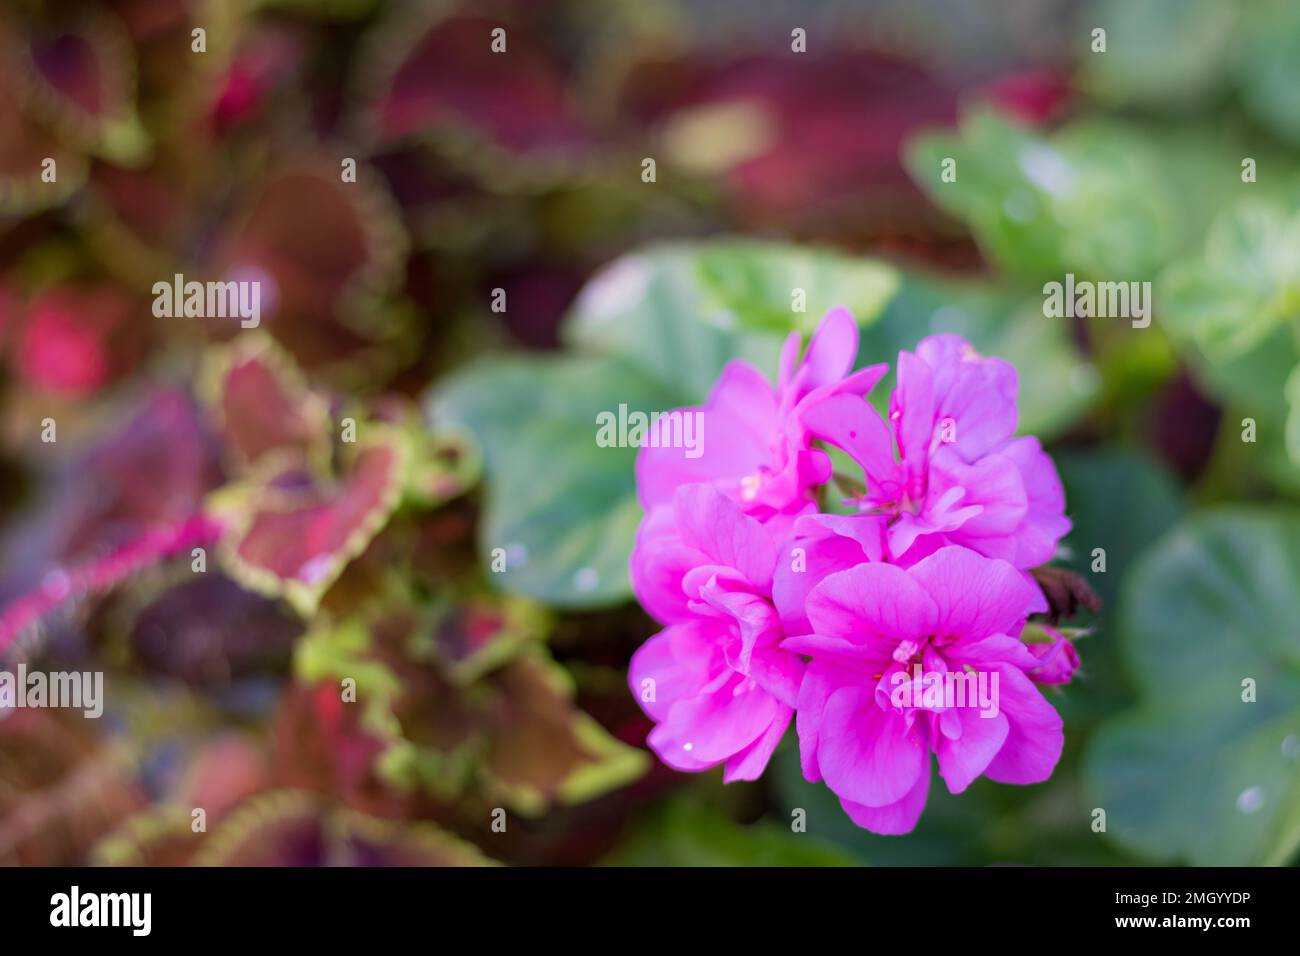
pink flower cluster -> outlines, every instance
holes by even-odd
[[[845,309],[827,313],[801,359],[798,333],[785,342],[775,389],[756,369],[738,360],[726,366],[702,409],[705,453],[693,459],[670,447],[642,447],[637,464],[638,495],[646,511],[630,563],[637,598],[664,627],[638,650],[630,665],[629,686],[655,725],[647,742],[666,764],[687,772],[723,765],[725,781],[758,778],[794,717],[803,772],[809,781],[825,780],[855,823],[882,834],[913,830],[927,800],[932,752],[950,792],[961,792],[982,774],[1002,783],[1031,784],[1050,777],[1064,744],[1061,718],[1035,685],[1067,683],[1079,661],[1072,644],[1050,631],[1053,644],[1022,642],[1027,617],[1048,607],[1028,569],[1048,561],[1070,526],[1056,469],[1035,438],[1017,436],[1017,375],[1010,363],[980,355],[958,335],[933,335],[898,357],[897,383],[885,421],[864,398],[887,370],[882,364],[855,371],[858,327]],[[861,492],[831,514],[818,504],[832,499],[832,461],[826,446],[837,448],[862,472]]]

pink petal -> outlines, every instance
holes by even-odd
[[[647,716],[657,721],[666,720],[673,704],[680,700],[697,696],[724,668],[717,628],[706,622],[672,625],[649,639],[632,655],[628,677],[630,690]],[[648,689],[653,689],[654,700],[645,700]]]
[[[834,383],[842,379],[852,367],[857,353],[859,336],[857,324],[848,309],[841,306],[832,309],[822,318],[816,331],[812,337],[803,362],[808,370],[806,385],[810,389]]]
[[[944,528],[948,533],[959,529],[963,534],[977,537],[1008,536],[1015,532],[1025,518],[1027,507],[1027,498],[1019,471],[1010,459],[994,454],[987,454],[972,465],[966,464],[949,445],[936,450],[931,459],[926,507],[950,488],[960,487],[965,491],[960,501],[963,506],[978,505],[981,510],[954,528]]]
[[[680,540],[675,516],[671,507],[661,506],[650,512],[639,527],[630,562],[630,576],[637,599],[649,614],[662,624],[693,619],[697,615],[690,609],[690,598],[683,589],[683,581],[691,571],[708,561],[708,557]]]
[[[964,707],[952,710],[960,723],[960,736],[952,740],[944,734],[936,735],[936,751],[941,773],[951,793],[963,792],[988,766],[1002,747],[1009,734],[1007,717],[1000,712],[988,717],[982,715],[978,708]]]
[[[870,807],[841,799],[841,806],[853,822],[859,826],[881,835],[901,835],[909,833],[914,829],[926,804],[930,780],[928,766],[911,790],[900,800],[883,807]]]
[[[714,691],[680,700],[673,704],[666,719],[652,730],[647,741],[664,762],[678,769],[695,770],[702,764],[711,766],[726,760],[746,748],[766,732],[770,724],[779,718],[784,708],[772,695],[752,684],[746,687],[747,679],[737,674]]]
[[[817,759],[819,736],[826,704],[830,696],[842,687],[855,685],[858,676],[854,673],[813,661],[804,673],[799,692],[796,711],[796,727],[799,739],[801,768],[806,779],[810,782],[819,782],[822,778]]]
[[[828,575],[866,561],[868,557],[857,540],[839,535],[830,534],[824,537],[796,539],[783,553],[778,561],[773,586],[773,600],[781,615],[782,624],[786,633],[792,635],[807,633],[812,630],[805,611],[807,595]],[[802,570],[796,570],[795,548],[803,549]]]
[[[956,429],[955,449],[968,461],[976,460],[1016,430],[1018,378],[1015,367],[1003,360],[981,356],[959,335],[929,336],[918,344],[916,355],[932,369],[935,395],[933,423],[951,417]]]
[[[1017,570],[1007,562],[982,556],[969,549],[957,546],[947,546],[914,565],[908,572],[932,597],[937,607],[932,633],[937,636],[974,641],[995,634],[1017,633],[1037,597],[1034,590]]]
[[[761,592],[770,593],[777,554],[777,544],[768,530],[756,520],[744,514],[737,504],[710,485],[688,485],[677,490],[674,499],[674,511],[680,536],[684,544],[708,556],[712,562],[736,569]]]
[[[1032,668],[1042,663],[1021,640],[1002,634],[996,634],[973,643],[964,642],[945,649],[945,657],[958,664],[969,664],[977,669],[998,663],[1003,663],[1024,669]]]
[[[806,606],[809,620],[815,632],[822,636],[843,637],[863,644],[871,637],[887,638],[895,643],[906,638],[916,638],[934,633],[938,619],[938,608],[921,581],[907,571],[889,564],[869,563],[830,575],[809,594]]]
[[[702,455],[689,459],[682,448],[643,446],[638,452],[636,468],[639,501],[647,511],[658,505],[670,503],[677,488],[685,484],[705,482],[733,482],[769,463],[771,438],[777,426],[777,407],[775,394],[763,375],[745,362],[733,361],[725,367],[703,408],[682,408],[684,414],[703,413]]]
[[[724,772],[724,783],[730,783],[737,780],[755,780],[760,777],[789,725],[794,712],[791,707],[782,707],[763,735],[746,748],[726,761]]]
[[[923,474],[934,436],[935,410],[934,374],[925,362],[912,353],[900,352],[897,365],[897,383],[891,399],[890,416],[895,428],[900,457],[905,462],[910,478],[915,479]]]
[[[1000,783],[1019,784],[1038,783],[1048,779],[1060,757],[1064,742],[1062,721],[1058,713],[1028,678],[1017,668],[1007,665],[995,665],[1000,674],[1000,707],[1009,722],[1009,733],[1003,748],[985,771],[990,778]]]
[[[810,404],[800,410],[800,420],[811,434],[840,448],[862,468],[871,486],[897,481],[897,470],[893,454],[893,443],[888,428],[875,411],[864,399],[848,394],[838,394]]]
[[[910,730],[901,718],[876,706],[872,687],[843,687],[832,693],[826,703],[818,738],[817,763],[826,783],[841,799],[876,807],[885,806],[904,798],[926,771],[928,756],[922,723],[917,722]]]
[[[1064,492],[1052,459],[1042,451],[1038,438],[1027,436],[1010,440],[998,446],[997,452],[1015,463],[1019,470],[1027,501],[1027,514],[1016,534],[1017,552],[1014,563],[1021,568],[1031,568],[1047,562],[1055,555],[1058,543],[1071,530],[1071,522],[1064,516],[1065,502]]]

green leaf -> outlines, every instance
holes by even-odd
[[[877,866],[979,866],[992,862],[1050,866],[1133,864],[1133,859],[1121,856],[1089,830],[1087,811],[1080,803],[1078,782],[1073,767],[1073,733],[1067,721],[1066,753],[1050,781],[1032,787],[1012,787],[981,778],[958,796],[950,793],[931,760],[931,784],[926,807],[915,831],[903,837],[878,835],[857,827],[841,808],[839,798],[823,783],[808,783],[800,772],[797,748],[780,748],[769,771],[776,807],[772,818],[781,823],[796,809],[805,810],[808,835],[832,844],[858,861]],[[1051,702],[1057,705],[1063,696],[1052,694]]]
[[[857,860],[805,833],[796,833],[765,822],[746,826],[738,824],[711,807],[683,798],[676,798],[662,805],[632,835],[623,845],[604,861],[606,865],[625,866],[859,866]]]
[[[714,306],[703,317],[725,329],[767,331],[783,337],[793,327],[810,337],[824,313],[837,306],[846,306],[863,325],[877,317],[899,286],[897,271],[877,261],[851,257],[831,251],[808,248],[796,248],[746,239],[706,245],[696,257],[699,278],[703,285],[706,299]],[[798,297],[803,311],[791,311]]]
[[[1282,323],[1300,316],[1300,211],[1294,205],[1245,200],[1228,209],[1213,223],[1200,256],[1177,261],[1161,277],[1159,291],[1162,306],[1162,320],[1174,335],[1193,342],[1212,360],[1238,358],[1259,345]]]
[[[1184,508],[1177,482],[1164,467],[1146,456],[1119,450],[1096,450],[1085,452],[1065,452],[1054,456],[1066,492],[1066,512],[1074,526],[1062,543],[1063,564],[1080,574],[1102,599],[1102,611],[1094,618],[1084,611],[1071,623],[1095,627],[1097,638],[1081,648],[1083,666],[1066,692],[1056,701],[1068,728],[1082,730],[1086,722],[1093,723],[1134,702],[1133,691],[1127,685],[1116,646],[1119,591],[1136,559],[1179,521]],[[1100,565],[1094,550],[1104,550],[1104,570],[1092,570]]]
[[[1227,406],[1223,442],[1236,442],[1245,417],[1256,422],[1256,442],[1235,458],[1266,474],[1277,486],[1292,490],[1300,489],[1300,425],[1295,424],[1296,390],[1292,377],[1300,359],[1294,331],[1300,327],[1300,207],[1295,190],[1275,194],[1272,198],[1239,202],[1218,217],[1199,256],[1178,261],[1162,274],[1157,289],[1161,304],[1161,322],[1184,347],[1200,382]]]
[[[1300,7],[1289,0],[1259,0],[1244,8],[1242,26],[1235,67],[1243,101],[1247,110],[1279,136],[1294,144],[1300,144],[1300,99],[1295,94],[1300,85]]]
[[[661,245],[617,260],[590,281],[567,320],[562,336],[581,356],[506,358],[486,361],[455,376],[432,393],[429,408],[435,427],[460,426],[474,433],[483,449],[488,496],[479,545],[485,565],[504,558],[505,569],[491,578],[505,588],[562,607],[594,607],[620,602],[631,595],[627,564],[641,512],[635,493],[635,449],[597,446],[597,415],[626,405],[630,411],[654,412],[702,403],[723,367],[733,359],[747,359],[774,380],[782,341],[792,328],[814,324],[831,304],[849,305],[861,324],[874,319],[893,289],[893,271],[873,261],[772,243],[723,241]],[[807,312],[791,311],[791,294],[798,283],[808,283]],[[864,362],[888,358],[864,353]]]
[[[435,424],[454,423],[474,432],[482,446],[488,482],[486,508],[478,542],[485,567],[505,565],[499,576],[500,586],[556,606],[577,607],[616,603],[630,595],[627,563],[641,511],[635,495],[635,448],[597,446],[597,415],[625,403],[631,410],[666,410],[686,403],[683,398],[621,359],[567,357],[492,359],[465,370],[443,385],[433,399],[431,414]]]
[[[1202,865],[1285,863],[1300,847],[1300,545],[1300,513],[1282,510],[1233,508],[1204,513],[1184,523],[1143,556],[1124,587],[1120,637],[1132,677],[1144,689],[1140,709],[1104,725],[1089,748],[1085,769],[1095,804],[1107,811],[1108,832],[1124,845],[1158,860],[1179,859]],[[1257,701],[1243,702],[1243,681],[1255,681]]]
[[[1227,406],[1220,441],[1220,449],[1232,449],[1228,467],[1262,473],[1281,488],[1300,492],[1300,470],[1287,451],[1287,383],[1300,358],[1291,329],[1278,326],[1259,346],[1240,356],[1230,358],[1216,357],[1212,359],[1195,347],[1190,357],[1198,382]],[[1247,417],[1255,422],[1255,442],[1242,443],[1243,422]]]
[[[782,340],[793,328],[809,334],[831,306],[844,305],[851,309],[860,325],[870,325],[890,299],[897,281],[893,270],[877,261],[787,244],[749,240],[713,240],[708,242],[659,244],[617,260],[594,277],[584,289],[562,330],[567,344],[581,351],[621,355],[693,403],[703,400],[723,366],[733,359],[746,359],[774,378]],[[804,312],[792,310],[795,288],[807,292]]]
[[[1179,208],[1165,184],[1164,168],[1147,135],[1116,124],[1097,121],[1074,124],[1048,138],[1011,122],[984,108],[966,114],[957,135],[930,133],[909,141],[904,156],[913,178],[937,205],[967,222],[984,252],[1005,269],[1039,280],[1059,277],[1068,271],[1111,281],[1145,279],[1168,260],[1180,243]],[[943,181],[944,160],[956,160],[955,181]]]
[[[1286,448],[1291,460],[1300,467],[1300,365],[1297,365],[1289,375],[1285,388],[1285,393],[1289,408],[1285,429]]]
[[[1103,614],[1115,610],[1119,589],[1135,559],[1174,525],[1182,514],[1181,493],[1175,478],[1161,464],[1144,455],[1116,449],[1058,453],[1054,456],[1066,493],[1066,512],[1074,526],[1063,542],[1068,566],[1080,573],[1103,599]],[[1104,548],[1105,571],[1093,572],[1095,548]]]
[[[1180,108],[1198,105],[1224,86],[1233,45],[1233,30],[1238,13],[1235,5],[1217,0],[1104,0],[1086,7],[1077,22],[1076,34],[1086,45],[1080,58],[1083,65],[1080,85],[1098,97],[1117,105]],[[1105,28],[1107,43],[1105,53],[1092,52],[1092,29]]]

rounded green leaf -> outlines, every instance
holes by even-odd
[[[475,435],[483,451],[487,482],[485,515],[480,528],[479,546],[484,565],[504,590],[525,594],[555,606],[582,607],[615,603],[631,596],[627,564],[641,512],[635,490],[635,447],[601,447],[597,442],[597,414],[618,411],[620,404],[645,412],[669,410],[684,403],[681,397],[620,358],[518,358],[485,361],[458,374],[435,392],[430,406],[433,423],[461,426]]]
[[[966,222],[985,253],[1006,270],[1038,280],[1061,279],[1066,271],[1105,281],[1144,281],[1173,254],[1181,240],[1179,208],[1169,192],[1165,167],[1146,134],[1115,123],[1099,121],[1075,123],[1048,138],[1016,124],[985,108],[964,115],[957,135],[928,133],[908,142],[905,159],[912,177],[937,205]],[[952,177],[942,175],[946,159],[955,160]]]
[[[1091,744],[1086,769],[1095,805],[1107,811],[1108,832],[1117,840],[1151,858],[1217,865],[1285,863],[1300,849],[1300,515],[1293,511],[1234,508],[1205,513],[1182,524],[1142,557],[1124,589],[1120,638],[1132,678],[1143,689],[1140,709],[1104,725]]]
[[[877,261],[781,243],[746,240],[712,240],[707,242],[663,244],[620,258],[602,270],[586,285],[564,327],[564,339],[577,350],[622,356],[661,383],[678,391],[687,403],[702,402],[722,368],[733,359],[746,359],[774,378],[782,340],[792,329],[810,334],[826,311],[839,304],[850,308],[859,324],[867,325],[877,317],[894,292],[897,282],[895,271]]]

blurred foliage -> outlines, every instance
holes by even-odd
[[[0,665],[106,671],[106,718],[26,709],[0,719],[0,863],[609,864],[665,865],[1287,863],[1296,856],[1299,813],[1296,495],[1300,494],[1299,7],[1287,1],[1004,4],[923,0],[818,5],[666,0],[629,4],[347,0],[324,2],[15,1],[0,17]],[[790,738],[764,781],[725,788],[657,767],[640,747],[648,726],[625,687],[627,659],[654,627],[629,601],[626,561],[637,520],[632,450],[594,445],[597,412],[698,404],[725,361],[743,357],[772,375],[782,339],[839,303],[855,310],[863,364],[889,360],[929,332],[953,331],[1019,367],[1023,432],[1042,435],[1060,466],[1074,529],[1057,557],[1102,594],[1075,683],[1051,696],[1066,718],[1067,751],[1051,781],[1028,789],[977,784],[957,799],[938,787],[915,835],[883,839],[852,826],[827,790],[803,782]],[[1154,323],[1044,317],[1043,286],[1070,271],[1082,280],[1153,282]],[[260,281],[263,325],[153,315],[151,288],[174,277]],[[808,53],[790,53],[790,22],[808,26]],[[508,29],[505,60],[487,42],[498,24]],[[39,441],[44,418],[58,422],[57,443]],[[1257,703],[1241,703],[1243,678],[1257,681]],[[656,182],[641,181],[643,158],[657,159]]]

